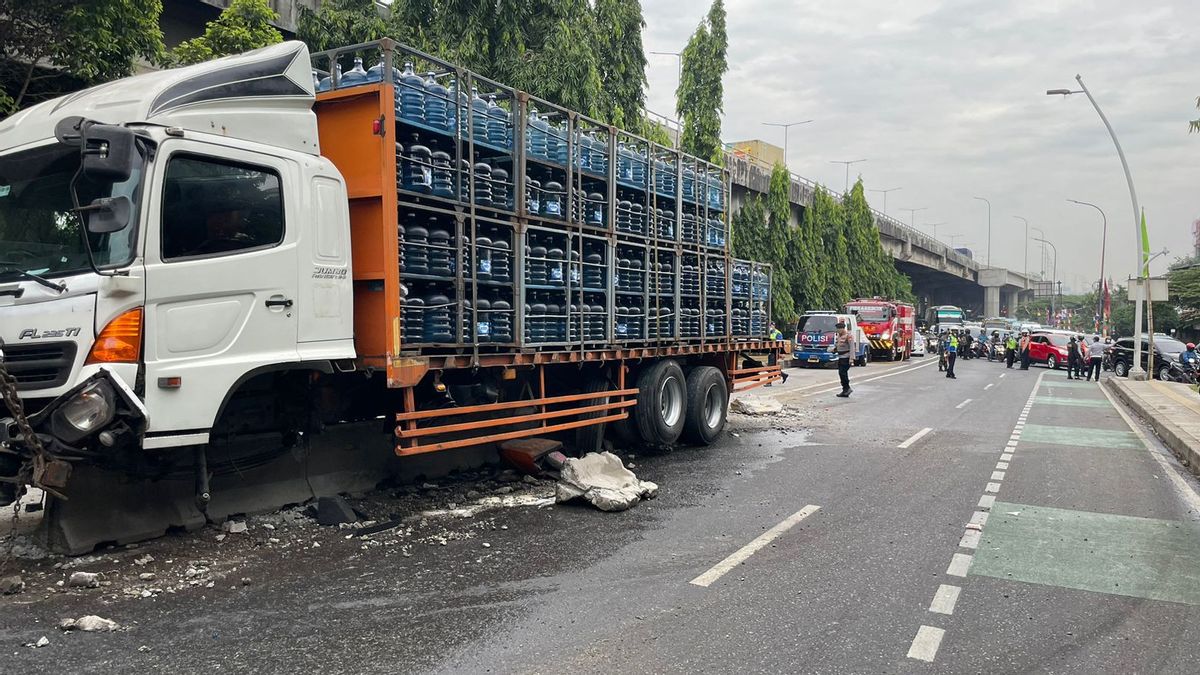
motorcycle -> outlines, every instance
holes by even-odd
[[[1164,380],[1191,385],[1197,384],[1197,371],[1196,366],[1190,363],[1182,363],[1178,361],[1170,361]]]

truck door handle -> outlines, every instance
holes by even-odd
[[[269,299],[265,301],[265,306],[269,308],[278,307],[289,308],[293,306],[293,301],[290,299]]]

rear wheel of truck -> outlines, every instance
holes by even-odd
[[[591,452],[597,452],[601,450],[604,437],[606,424],[602,423],[578,428],[576,434],[575,449],[580,457]],[[581,393],[596,393],[609,391],[611,388],[608,380],[603,373],[594,373],[587,377]],[[580,402],[581,408],[609,403],[609,398],[605,396],[592,399],[588,399]],[[578,419],[591,419],[610,415],[609,411],[582,413]]]
[[[686,411],[686,389],[684,373],[679,365],[673,360],[667,359],[653,364],[643,371],[638,379],[639,392],[634,415],[637,429],[642,440],[648,444],[663,446],[670,445],[678,440],[683,430]]]
[[[709,366],[703,366],[692,369],[688,374],[686,380],[686,391],[687,411],[683,434],[683,439],[692,444],[707,446],[715,440],[726,423],[729,399],[729,394],[725,378],[719,369]]]

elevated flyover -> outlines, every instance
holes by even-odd
[[[873,209],[874,220],[883,246],[891,255],[898,270],[911,278],[921,314],[930,306],[945,304],[957,305],[984,317],[1005,315],[1013,316],[1022,302],[1032,298],[1032,279],[1003,268],[989,268],[940,241],[893,218]],[[727,152],[726,163],[731,172],[733,187],[732,202],[735,209],[753,196],[765,196],[769,189],[772,167],[753,158]],[[810,207],[817,185],[807,179],[793,173],[788,196],[792,206],[792,226],[799,226],[805,209]]]

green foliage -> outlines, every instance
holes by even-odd
[[[643,116],[646,60],[642,40],[642,31],[645,25],[639,0],[596,0],[594,11],[596,28],[595,48],[602,90],[605,96],[600,97],[598,114],[601,120],[619,127],[636,130]]]
[[[676,111],[683,123],[681,146],[685,152],[714,161],[720,161],[722,145],[720,139],[723,90],[722,77],[728,69],[727,56],[728,38],[726,30],[726,14],[722,0],[715,0],[706,18],[698,27],[682,52],[681,79],[677,93]]]
[[[69,0],[0,0],[0,76],[3,92],[0,96],[0,114],[6,114],[33,103],[60,95],[83,84],[93,84],[129,75],[138,59],[160,64],[164,57],[163,37],[158,22],[162,9],[161,0],[91,0],[84,2]]]
[[[643,135],[649,140],[665,147],[673,147],[674,142],[667,129],[661,125],[648,119],[644,121],[643,130]]]
[[[302,40],[315,52],[376,40],[387,36],[387,25],[379,13],[374,0],[324,0],[315,11],[300,4],[297,25],[297,37]]]
[[[584,1],[580,0],[573,8],[551,26],[540,49],[529,51],[523,77],[515,78],[514,83],[517,87],[541,98],[592,117],[596,117],[601,96],[602,85],[598,62],[593,44],[596,33],[595,20]]]
[[[265,0],[233,0],[215,21],[207,23],[204,35],[184,42],[173,50],[172,57],[174,63],[182,65],[202,62],[223,56],[240,53],[282,42],[282,34],[270,24],[278,17]]]

